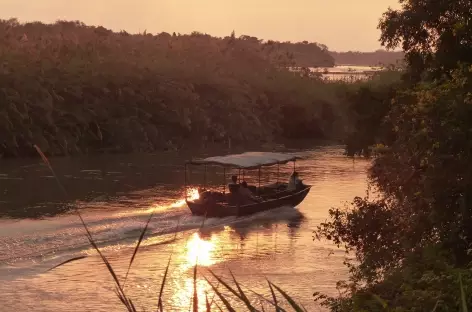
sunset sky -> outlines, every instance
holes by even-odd
[[[284,41],[316,41],[327,45],[330,50],[341,51],[355,50],[362,51],[372,51],[381,47],[378,41],[379,32],[376,28],[382,13],[390,7],[398,7],[397,0],[339,0],[335,1],[319,0],[198,0],[81,0],[77,1],[65,0],[0,0],[0,18],[6,19],[15,17],[22,21],[34,21],[53,22],[59,19],[78,20],[90,25],[99,25],[116,30],[125,30],[132,33],[146,30],[150,32],[189,33],[194,30],[218,36],[229,35],[233,29],[238,36],[244,34],[255,36],[262,39],[270,39]]]

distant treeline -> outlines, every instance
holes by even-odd
[[[311,43],[304,41],[305,42],[292,43],[288,42],[280,43],[280,48],[287,51],[293,55],[293,59],[296,67],[333,67],[335,64],[335,59],[330,53],[325,45],[317,43]]]
[[[276,47],[278,50],[288,54],[293,63],[292,65],[296,67],[333,67],[335,64],[335,60],[328,50],[327,46],[319,43],[306,41],[293,43],[288,41],[282,42],[272,40],[264,41],[255,37],[245,35],[241,35],[239,39],[251,41],[255,43],[264,44]]]
[[[230,35],[222,39],[196,32],[186,35],[162,33],[155,35],[146,33],[131,35],[125,32],[116,32],[100,27],[89,27],[80,22],[59,21],[53,24],[33,23],[21,24],[15,19],[0,21],[0,155],[7,157],[35,155],[32,145],[37,143],[47,155],[60,155],[104,151],[145,151],[180,148],[190,143],[201,145],[230,141],[234,144],[267,141],[279,137],[302,138],[339,138],[346,125],[344,109],[340,103],[338,86],[288,71],[287,66],[301,66],[332,65],[333,61],[323,45],[304,43],[291,44],[271,41],[263,42],[255,37]]]
[[[374,52],[355,52],[351,51],[347,52],[330,52],[331,56],[333,57],[336,65],[346,65],[365,66],[369,66],[388,65],[395,64],[402,61],[404,57],[404,53],[401,51],[392,51],[378,50]]]

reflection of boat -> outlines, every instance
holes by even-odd
[[[270,230],[276,231],[275,228],[277,226],[281,226],[291,228],[289,231],[289,235],[292,235],[299,230],[298,229],[302,222],[304,218],[303,214],[297,211],[296,215],[287,216],[283,217],[275,217],[271,219],[253,220],[246,222],[240,222],[231,225],[231,228],[238,234],[241,239],[243,239],[252,232]]]
[[[240,218],[235,222],[228,225],[214,226],[206,228],[204,227],[199,230],[200,237],[207,239],[214,234],[217,234],[225,230],[230,229],[242,239],[244,239],[248,234],[260,231],[270,230],[275,228],[275,226],[281,226],[290,228],[293,233],[297,231],[305,219],[304,215],[299,211],[295,209],[289,210],[289,209],[281,208],[272,211],[268,214],[261,215],[255,218],[250,217],[246,218]]]
[[[200,160],[195,160],[187,162],[185,169],[186,183],[187,187],[187,165],[215,165],[224,167],[225,184],[226,182],[226,169],[239,169],[239,171],[247,169],[259,169],[259,181],[258,186],[249,186],[249,190],[255,195],[257,195],[257,201],[250,202],[238,200],[238,195],[233,192],[226,193],[226,191],[219,192],[203,190],[198,199],[192,200],[186,198],[186,202],[193,215],[211,217],[242,216],[277,208],[284,206],[294,207],[302,202],[310,190],[311,186],[300,183],[293,189],[289,189],[287,183],[282,183],[278,182],[268,185],[260,186],[260,177],[261,167],[284,164],[293,161],[295,166],[295,161],[300,158],[294,155],[278,153],[249,152],[241,154],[216,157],[211,157]]]

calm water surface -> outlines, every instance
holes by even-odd
[[[16,161],[0,168],[0,210],[3,216],[0,220],[0,288],[2,311],[124,311],[114,293],[114,285],[105,267],[86,241],[83,230],[76,215],[66,212],[71,205],[79,206],[90,229],[119,276],[123,279],[137,239],[150,213],[154,213],[147,235],[136,257],[126,283],[126,291],[142,311],[155,310],[162,277],[170,254],[172,259],[164,296],[166,311],[188,311],[193,293],[193,267],[198,260],[198,289],[200,310],[205,311],[205,293],[211,298],[212,293],[203,276],[210,277],[209,268],[228,279],[230,269],[242,285],[269,298],[270,294],[265,277],[280,286],[300,302],[310,311],[322,311],[313,301],[312,295],[315,290],[334,295],[336,282],[346,277],[347,270],[342,264],[346,254],[328,242],[313,241],[312,230],[327,218],[329,208],[351,201],[354,196],[366,194],[366,161],[346,159],[339,147],[321,147],[301,152],[307,159],[296,163],[305,183],[313,184],[313,188],[305,200],[297,209],[286,207],[243,218],[207,219],[201,231],[202,218],[191,216],[182,199],[182,162],[185,157],[173,155],[123,156],[90,157],[85,160],[60,159],[52,161],[71,198],[68,205],[47,169],[34,161]],[[208,182],[215,187],[224,179],[223,172],[217,168],[208,169]],[[70,258],[82,255],[89,256],[47,272],[49,268]],[[192,176],[193,186],[203,181],[203,172],[194,169]],[[276,169],[263,169],[264,182],[276,176]],[[288,178],[292,166],[282,166],[280,177]],[[254,302],[261,300],[255,295]],[[176,236],[176,242],[169,243]]]

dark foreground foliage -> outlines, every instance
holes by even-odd
[[[101,27],[91,27],[78,22],[60,21],[54,24],[31,23],[21,24],[13,19],[0,21],[0,155],[8,157],[35,155],[32,145],[37,143],[46,155],[60,155],[104,151],[145,151],[179,148],[190,142],[200,145],[222,142],[259,142],[284,137],[333,139],[341,137],[345,121],[342,108],[338,100],[336,86],[289,71],[287,67],[297,65],[332,65],[332,58],[321,45],[305,43],[292,44],[270,41],[264,43],[250,36],[217,38],[195,32],[190,35],[146,34],[131,35],[125,32],[116,33]]]
[[[357,124],[357,131],[350,140],[360,144],[348,146],[350,154],[365,154],[367,146],[374,157],[369,173],[371,188],[379,197],[356,198],[349,209],[331,209],[331,220],[320,226],[317,233],[356,254],[357,262],[350,264],[351,278],[342,288],[346,291],[341,298],[320,297],[334,311],[465,311],[472,303],[472,277],[470,272],[472,240],[472,172],[470,168],[472,161],[472,66],[470,36],[472,32],[472,3],[468,1],[427,1],[410,0],[402,2],[402,9],[388,11],[381,20],[382,40],[388,47],[395,47],[402,43],[408,65],[402,82],[390,86],[379,93],[372,90],[359,91],[355,102],[365,119]]]

